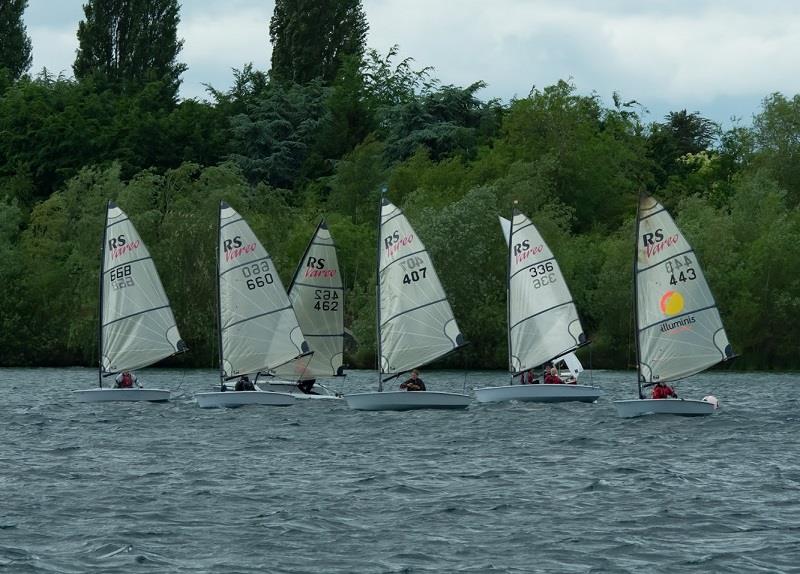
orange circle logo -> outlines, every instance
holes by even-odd
[[[660,309],[664,315],[674,315],[682,311],[684,307],[684,298],[678,291],[667,291],[660,300]]]

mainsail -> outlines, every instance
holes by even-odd
[[[701,371],[717,363],[733,357],[733,352],[722,324],[718,310],[694,251],[686,240],[665,208],[651,196],[641,196],[637,224],[637,257],[635,270],[639,359],[640,375],[644,382],[670,381],[686,377]]]
[[[509,369],[513,374],[535,367],[577,348],[586,342],[574,302],[556,260],[534,225],[527,217],[515,209],[509,230],[508,300]],[[501,227],[505,228],[501,217]]]
[[[275,374],[296,380],[338,375],[343,362],[344,320],[343,286],[334,242],[324,219],[318,226],[300,262],[289,290],[289,297],[303,334],[310,345],[313,355],[293,361],[275,370]]]
[[[142,368],[187,349],[178,331],[171,308],[153,261],[144,243],[127,215],[109,200],[104,236],[101,275],[100,362],[101,374],[112,374],[122,371]]]
[[[218,262],[219,318],[222,377],[262,372],[279,366],[308,351],[302,332],[278,274],[274,268],[271,258],[243,218],[224,202],[220,203]]]
[[[383,197],[381,207],[378,254],[378,318],[380,369],[382,373],[399,373],[430,362],[448,353],[463,344],[463,339],[429,255],[422,242],[412,228],[401,210]]]

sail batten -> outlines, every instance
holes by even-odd
[[[170,305],[151,256],[133,224],[124,212],[112,202],[108,202],[101,271],[100,372],[102,377],[122,371],[142,368],[185,350],[186,346],[179,334]],[[113,227],[113,234],[108,231]]]
[[[637,255],[635,268],[637,327],[640,373],[643,383],[666,382],[684,378],[702,371],[733,356],[717,307],[694,251],[666,209],[652,197],[641,196],[637,226]]]
[[[382,198],[379,233],[378,280],[378,329],[380,356],[379,372],[383,374],[396,374],[427,364],[451,352],[463,344],[463,339],[442,286],[427,250],[401,210],[386,199]]]
[[[245,220],[232,208],[223,202],[220,206],[218,260],[218,311],[221,353],[221,377],[227,378],[266,371],[290,361],[306,352],[307,346],[278,273],[274,268],[269,255]]]
[[[508,267],[507,302],[509,347],[509,372],[514,374],[533,368],[582,346],[586,340],[573,299],[555,257],[532,222],[523,214],[515,210],[510,221],[500,218],[501,225],[508,244]]]
[[[317,227],[297,267],[290,288],[289,297],[306,340],[313,338],[309,343],[314,355],[290,362],[273,371],[276,375],[295,380],[304,380],[336,376],[339,372],[343,363],[344,335],[344,289],[334,242],[326,223],[323,219]]]

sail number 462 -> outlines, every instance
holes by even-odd
[[[131,265],[124,265],[110,270],[109,274],[112,288],[116,290],[135,285],[132,274]]]
[[[336,311],[338,308],[338,303],[339,295],[336,291],[325,289],[315,289],[315,300],[314,309],[325,311]]]
[[[264,261],[253,263],[242,268],[242,273],[245,279],[248,290],[252,290],[270,285],[275,281],[271,273],[269,273],[269,264],[265,259]]]

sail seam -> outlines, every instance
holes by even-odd
[[[407,258],[420,253],[425,253],[428,251],[424,248],[414,252],[409,253],[391,261],[385,266],[378,271],[382,272],[389,268],[392,265]]]
[[[401,316],[435,304],[443,302],[447,303],[447,298],[445,297],[416,307],[404,311],[393,316],[381,323],[381,328],[387,324],[391,321]]]
[[[107,224],[106,229],[123,222],[129,221],[129,218],[126,216],[124,219],[118,220]]]
[[[131,264],[143,261],[152,260],[151,256],[141,258],[123,262],[106,269],[103,274],[107,274],[116,269],[122,266]]]
[[[220,230],[223,228],[233,224],[244,220],[240,215],[239,218],[234,220],[235,221],[230,221],[220,225]]]
[[[395,210],[398,212],[393,215],[392,215],[390,211],[389,217],[386,220],[381,222],[381,226],[386,225],[390,221],[395,218],[400,216],[403,215],[402,211],[398,209],[400,208],[395,207]]]
[[[555,305],[541,311],[531,315],[519,321],[510,327],[509,332],[519,325],[531,319],[549,311],[568,305],[573,303],[573,299],[568,301],[557,305]]]
[[[703,311],[716,308],[716,303],[708,306],[692,310],[676,315],[667,318],[638,329],[638,332],[641,333],[651,328],[659,325],[666,322],[675,320],[682,317],[695,313],[699,313]]]
[[[529,221],[528,222],[528,223],[519,228],[514,230],[512,234],[511,233],[509,237],[510,237],[519,232],[527,228],[528,227],[533,227],[533,223]]]
[[[132,314],[119,318],[104,324],[103,327],[104,328],[117,322],[133,317],[155,311],[163,309],[169,309],[170,305],[169,304],[156,307],[145,310]]]
[[[637,274],[648,270],[652,268],[662,264],[670,259],[684,255],[695,252],[691,247],[690,249],[684,251],[667,257],[647,267],[637,269]]]
[[[298,286],[309,287],[319,289],[343,290],[344,288],[340,286],[327,286],[296,282],[292,286]]]
[[[230,324],[225,326],[222,330],[224,331],[233,327],[240,324],[251,321],[258,318],[290,309],[292,309],[291,305],[264,313],[259,314]]]
[[[662,207],[663,208],[653,213],[647,214],[649,215],[642,216],[639,218],[639,222],[640,222],[646,219],[654,216],[665,211],[666,211],[666,209]]]

